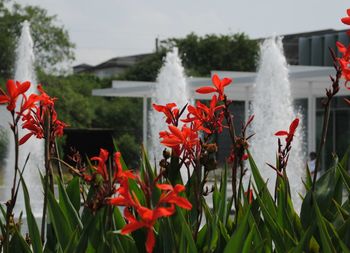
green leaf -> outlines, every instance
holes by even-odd
[[[188,248],[189,248],[189,252],[194,253],[198,252],[197,251],[197,248],[193,238],[192,235],[191,229],[190,229],[186,220],[185,219],[181,209],[177,207],[176,208],[176,213],[182,228],[182,234],[186,240]]]
[[[274,203],[274,201],[269,191],[267,186],[267,182],[264,181],[254,161],[252,156],[249,151],[250,150],[247,150],[249,158],[248,158],[255,183],[257,187],[257,191],[254,192],[259,195],[260,195],[267,209],[271,216],[276,217],[277,215],[276,207]]]
[[[251,252],[252,242],[252,241],[254,234],[255,231],[254,227],[253,227],[246,238],[245,238],[243,247],[242,252],[243,253],[247,253]]]
[[[20,178],[22,183],[23,193],[27,218],[28,227],[30,238],[32,239],[33,251],[36,252],[41,253],[42,251],[42,244],[39,230],[34,216],[32,212],[30,203],[30,199],[27,187],[25,181],[20,172]]]
[[[285,252],[286,250],[286,245],[285,241],[284,228],[278,224],[275,217],[269,210],[265,204],[268,204],[268,202],[264,202],[262,198],[258,195],[255,197],[259,204],[265,223],[264,224],[266,225],[269,235],[272,237],[276,247],[278,251]]]
[[[83,227],[83,226],[78,213],[70,200],[68,195],[64,187],[62,182],[58,179],[59,201],[59,206],[60,206],[63,213],[68,221],[70,226],[71,226],[72,231],[79,227],[80,231]]]
[[[207,230],[207,237],[205,251],[209,251],[210,252],[214,251],[216,247],[218,242],[219,236],[218,230],[219,230],[217,223],[217,218],[214,219],[207,204],[204,199],[202,199],[202,203],[206,218]]]
[[[341,239],[338,234],[332,223],[331,223],[326,220],[325,221],[325,222],[328,226],[330,229],[331,234],[332,232],[333,238],[337,239],[336,240],[338,246],[339,245],[341,249],[342,252],[345,253],[350,253],[350,251],[348,247],[346,245]]]
[[[24,239],[19,233],[17,229],[15,229],[15,231],[10,242],[9,247],[9,252],[13,252],[15,253],[19,252],[24,253],[32,253],[32,252],[29,246]],[[42,252],[41,250],[40,252]]]
[[[308,247],[309,243],[310,240],[315,228],[315,226],[311,226],[313,227],[310,227],[305,231],[301,237],[301,238],[296,247],[292,249],[291,253],[302,253],[306,251],[304,250]]]
[[[332,204],[332,199],[335,194],[335,190],[337,183],[339,179],[339,173],[336,173],[335,167],[328,170],[321,176],[316,183],[315,188],[315,192],[309,191],[306,195],[302,204],[300,215],[301,220],[302,224],[305,229],[309,227],[314,219],[314,214],[311,210],[315,210],[313,206],[313,202],[311,201],[316,201],[321,213],[326,214],[330,208]]]
[[[244,245],[244,241],[243,238],[246,238],[246,234],[249,229],[248,216],[249,218],[250,211],[250,207],[248,207],[242,219],[238,225],[234,233],[231,237],[224,250],[224,253],[241,253],[243,249]]]
[[[79,233],[79,230],[80,229],[76,228],[73,233],[73,235],[72,235],[68,244],[64,251],[64,253],[70,253],[74,252],[74,251],[76,247]]]
[[[49,216],[53,226],[60,248],[63,250],[68,246],[70,242],[70,239],[73,235],[73,231],[63,211],[60,206],[57,202],[52,192],[49,189],[48,194],[48,210]]]
[[[335,253],[336,251],[332,243],[332,241],[327,229],[324,219],[321,213],[317,203],[318,202],[314,201],[313,200],[316,217],[315,216],[318,229],[320,234],[322,249],[323,252],[329,252],[329,253],[333,252]]]
[[[80,202],[80,178],[78,177],[73,177],[73,178],[68,184],[66,191],[69,198],[76,211],[79,212],[81,203]]]

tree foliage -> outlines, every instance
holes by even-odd
[[[196,76],[208,76],[211,70],[249,71],[254,71],[256,67],[256,62],[258,54],[258,45],[257,41],[249,39],[248,36],[243,33],[239,33],[231,35],[221,35],[209,34],[202,37],[192,33],[183,38],[173,38],[163,41],[163,46],[167,48],[174,46],[178,47],[180,52],[183,64],[188,73],[188,74]]]
[[[15,60],[15,51],[17,40],[20,34],[22,22],[26,20],[30,22],[31,26],[31,32],[33,39],[37,67],[50,71],[55,71],[59,70],[61,65],[74,59],[74,45],[70,40],[67,30],[62,26],[57,23],[57,17],[48,15],[47,11],[37,6],[22,6],[17,3],[11,5],[5,4],[6,0],[0,0],[0,75],[5,78],[12,77]]]
[[[126,160],[130,165],[134,161],[138,161],[139,153],[139,144],[142,138],[142,119],[142,100],[135,98],[110,98],[92,96],[92,89],[105,88],[110,87],[111,79],[102,79],[89,75],[80,75],[58,76],[49,75],[41,72],[38,77],[44,88],[50,95],[57,98],[58,102],[55,108],[61,120],[73,128],[104,128],[113,129],[115,139],[117,144],[123,152],[127,152],[129,154]]]
[[[124,73],[117,77],[120,80],[127,80],[148,81],[155,81],[157,77],[159,71],[163,63],[163,59],[166,53],[165,49],[160,50],[160,51],[148,56],[136,64],[125,71]]]
[[[254,71],[256,67],[256,63],[258,55],[258,42],[254,40],[249,39],[247,35],[240,33],[229,35],[221,35],[209,34],[202,37],[192,33],[183,38],[171,38],[161,42],[160,50],[144,59],[130,68],[124,73],[117,78],[119,79],[126,80],[155,81],[159,71],[163,63],[163,59],[167,51],[176,46],[179,50],[180,55],[187,75],[192,76],[209,76],[212,70],[247,71]]]

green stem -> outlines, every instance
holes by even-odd
[[[45,178],[44,187],[44,199],[42,216],[41,231],[41,240],[44,244],[45,238],[45,233],[46,219],[47,205],[47,201],[49,188],[49,182],[50,184],[51,188],[52,192],[53,192],[51,179],[50,177],[50,183],[49,181],[49,178],[52,173],[51,174],[50,165],[50,117],[49,113],[45,113],[45,124],[44,128],[45,144],[45,173],[44,180]]]
[[[4,240],[4,251],[5,253],[9,252],[9,247],[10,227],[10,222],[12,214],[16,201],[17,194],[15,193],[18,192],[14,189],[16,189],[17,175],[19,169],[18,167],[19,151],[18,134],[18,130],[17,121],[16,121],[14,116],[14,112],[11,112],[12,116],[13,124],[12,132],[13,131],[15,147],[15,158],[14,173],[13,184],[11,190],[11,199],[7,202],[6,223],[6,234]]]

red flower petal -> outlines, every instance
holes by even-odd
[[[24,144],[33,134],[34,133],[29,133],[27,134],[20,139],[19,144],[20,145]]]
[[[178,184],[176,184],[174,188],[174,191],[178,193],[179,192],[181,192],[185,190],[186,189],[184,185]]]
[[[173,206],[167,208],[165,207],[159,207],[154,210],[153,219],[157,219],[161,217],[167,217],[173,215],[175,211],[175,206],[171,205]]]
[[[181,141],[172,139],[170,138],[164,138],[162,142],[161,140],[161,144],[162,144],[169,147],[175,147],[181,144]]]
[[[18,87],[17,93],[19,94],[22,94],[26,92],[30,87],[31,83],[28,81],[24,82]]]
[[[293,135],[295,131],[298,126],[299,122],[299,118],[296,118],[291,124],[289,128],[289,134]]]
[[[275,133],[275,136],[281,136],[288,135],[288,132],[286,131],[279,131]]]
[[[148,231],[146,242],[146,247],[147,253],[152,253],[153,251],[153,250],[155,243],[155,238],[154,233],[152,228],[149,228]]]
[[[341,19],[341,22],[347,25],[350,25],[350,17],[345,17]]]
[[[232,79],[228,78],[223,78],[221,81],[221,87],[224,87],[228,85],[232,82]]]
[[[220,89],[221,85],[221,81],[217,74],[214,74],[212,77],[212,82],[217,89]]]
[[[153,103],[152,105],[155,110],[159,112],[163,112],[164,110],[164,106],[158,105]]]
[[[123,197],[116,197],[114,198],[108,199],[107,198],[106,203],[110,205],[121,206],[126,206],[130,205],[130,202],[128,201]]]
[[[344,53],[347,51],[346,48],[341,42],[337,41],[336,44],[337,47],[339,52]]]
[[[212,93],[217,91],[218,90],[213,87],[205,86],[206,87],[202,87],[196,90],[197,93],[204,94]]]
[[[175,204],[180,207],[187,210],[191,210],[192,208],[192,204],[186,199],[182,197],[176,196],[177,197],[173,197],[173,199],[169,200],[168,204],[169,203],[171,203]]]
[[[183,140],[184,138],[181,130],[174,126],[173,125],[169,125],[168,127],[169,129],[178,139]]]
[[[173,191],[173,189],[172,185],[166,184],[157,184],[157,187],[162,190],[171,191]]]
[[[0,95],[0,104],[7,103],[9,102],[9,98],[8,97],[4,95]]]
[[[244,154],[242,157],[242,160],[246,160],[250,157],[249,156],[248,154]]]
[[[135,221],[137,222],[130,223],[125,225],[121,231],[121,234],[127,234],[139,229],[145,226],[144,225],[142,222]]]
[[[12,99],[15,95],[16,91],[16,88],[17,90],[16,85],[14,80],[9,80],[6,82],[6,86],[8,93],[8,94]]]

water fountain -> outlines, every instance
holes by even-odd
[[[264,179],[268,181],[268,187],[270,192],[274,192],[276,173],[265,164],[268,162],[274,164],[276,158],[277,142],[277,137],[273,134],[280,130],[288,130],[290,124],[296,117],[300,117],[293,108],[291,95],[290,84],[288,77],[288,66],[283,51],[281,37],[273,38],[268,39],[261,45],[259,69],[254,87],[252,106],[252,112],[255,116],[252,126],[253,132],[257,134],[251,140],[252,154],[257,164]],[[303,141],[301,127],[302,123],[300,123],[299,128],[293,141],[293,145],[287,168],[287,173],[289,178],[293,201],[297,210],[300,206],[301,200],[298,194],[303,192],[303,185],[302,180],[305,176],[305,155],[303,152]]]
[[[31,138],[25,144],[20,146],[19,153],[19,167],[21,170],[28,154],[30,154],[30,159],[29,159],[24,173],[24,177],[31,195],[31,201],[33,209],[33,212],[38,214],[41,212],[42,194],[42,189],[39,174],[39,169],[43,168],[43,141]],[[36,93],[36,78],[34,68],[33,40],[30,34],[30,27],[29,22],[25,21],[22,26],[21,35],[19,39],[16,51],[15,80],[21,82],[26,81],[30,81],[32,85],[26,94]],[[14,169],[14,140],[9,130],[9,146],[5,169],[3,174],[3,178],[4,185],[2,186],[1,201],[5,201],[9,198]],[[9,129],[10,115],[3,106],[0,114],[2,127]],[[15,211],[18,215],[18,211],[24,210],[24,205],[23,201],[22,190],[20,189],[17,203]],[[19,128],[19,136],[21,137],[25,135],[28,131]]]
[[[179,109],[180,109],[187,104],[188,100],[187,86],[183,67],[181,63],[181,59],[179,57],[177,48],[173,48],[173,50],[167,53],[164,64],[161,69],[158,75],[157,80],[157,84],[153,91],[152,99],[152,103],[164,105],[172,102],[176,103]],[[158,162],[161,158],[162,152],[164,148],[160,143],[159,136],[159,132],[162,131],[167,130],[167,125],[165,122],[163,114],[156,111],[152,109],[149,116],[150,122],[151,157],[152,159],[155,158]]]

